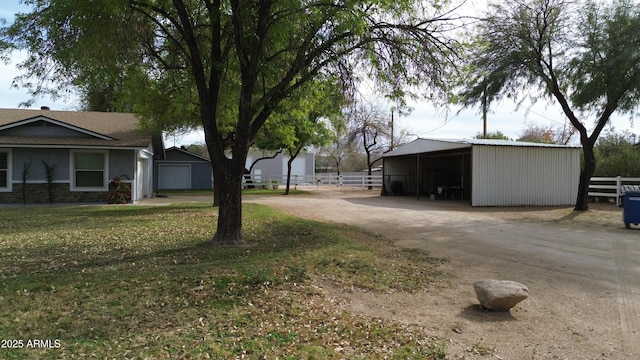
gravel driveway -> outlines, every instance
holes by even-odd
[[[376,191],[340,191],[333,188],[314,188],[311,196],[247,196],[244,201],[265,204],[298,216],[353,225],[390,238],[399,246],[427,250],[432,256],[449,258],[443,269],[446,273],[440,285],[420,295],[394,294],[375,294],[357,291],[346,293],[327,287],[328,295],[336,297],[353,311],[426,326],[447,341],[447,358],[550,359],[640,359],[640,230],[626,230],[620,218],[620,210],[613,205],[598,206],[588,212],[575,212],[568,208],[473,208],[463,203],[421,200],[405,197],[380,197]],[[472,287],[473,281],[486,278],[514,280],[526,284],[530,290],[530,297],[506,314],[483,311],[479,306]]]

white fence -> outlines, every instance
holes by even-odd
[[[250,185],[258,187],[262,187],[261,184],[276,183],[282,185],[286,184],[286,175],[276,175],[266,174],[255,175],[245,174],[243,178],[243,182],[246,186]],[[301,185],[306,184],[308,180],[305,176],[296,175],[292,175],[290,181],[290,185]]]
[[[382,174],[378,172],[368,176],[366,173],[347,173],[339,175],[336,173],[325,173],[315,174],[312,178],[312,184],[321,185],[349,186],[353,188],[359,188],[363,189],[371,187],[379,188],[382,187]]]
[[[340,175],[336,173],[320,173],[313,175],[306,176],[296,175],[291,175],[291,186],[313,186],[328,185],[340,187],[348,187],[352,189],[382,188],[382,174],[378,172],[370,176],[365,173],[344,173]],[[640,185],[640,178],[628,178],[617,176],[619,177],[592,177],[590,181],[588,195],[591,197],[614,198],[617,204],[620,196],[620,189],[622,185]],[[246,186],[265,187],[269,183],[277,183],[281,185],[286,184],[286,175],[245,175],[244,182]]]
[[[313,186],[328,185],[340,187],[349,187],[352,189],[382,188],[382,174],[378,173],[370,176],[365,173],[347,173],[339,175],[336,173],[320,173],[314,175],[304,176],[296,175],[292,175],[290,181],[291,186]],[[264,184],[275,183],[282,185],[286,184],[286,175],[245,175],[244,180],[245,186],[249,186],[264,187]]]
[[[615,198],[617,204],[619,205],[620,189],[622,185],[640,185],[640,178],[624,178],[619,176],[617,177],[591,177],[588,195],[594,197],[600,197]]]

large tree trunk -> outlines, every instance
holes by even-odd
[[[595,143],[600,133],[606,124],[615,107],[611,107],[607,106],[604,112],[600,117],[595,128],[590,136],[588,136],[587,129],[577,118],[571,109],[554,76],[552,76],[553,81],[552,85],[554,90],[553,94],[560,104],[565,114],[580,135],[580,141],[583,151],[583,155],[584,165],[581,170],[577,197],[574,211],[584,211],[588,210],[588,195],[590,180],[594,173],[596,168],[596,162],[594,152]]]
[[[220,202],[220,194],[219,189],[214,180],[213,187],[213,206],[218,206]],[[214,178],[215,180],[215,175]]]
[[[581,211],[585,211],[589,209],[588,202],[588,195],[590,180],[594,173],[596,168],[596,162],[593,147],[594,149],[594,142],[587,140],[582,144],[584,161],[584,165],[581,171],[578,192],[574,210]]]
[[[244,168],[242,165],[238,171],[238,166],[234,166],[237,160],[233,159],[222,170],[219,166],[216,170],[215,183],[218,188],[219,211],[217,228],[215,236],[212,241],[213,243],[229,245],[245,243],[242,237],[242,198],[241,194],[242,188],[242,179]]]
[[[220,142],[215,142],[217,135],[212,131],[212,127],[205,126],[205,137],[212,162],[215,189],[214,194],[216,203],[218,206],[218,217],[216,233],[211,242],[215,244],[231,245],[244,243],[242,236],[242,183],[249,146],[248,142],[237,142],[234,146],[232,152],[234,157],[228,158],[224,149]]]

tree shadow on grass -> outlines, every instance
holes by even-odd
[[[183,265],[233,266],[246,261],[270,261],[280,257],[301,255],[307,251],[330,245],[338,241],[330,226],[310,221],[289,222],[273,221],[253,229],[258,235],[247,236],[247,243],[240,245],[221,245],[212,243],[209,238],[195,238],[164,246],[136,247],[119,246],[112,248],[97,249],[92,243],[77,244],[72,248],[61,249],[56,245],[43,245],[35,247],[25,247],[13,249],[12,256],[0,268],[1,275],[9,277],[67,273],[90,273],[142,269],[151,271],[167,269]],[[143,209],[143,213],[154,212],[154,209]]]

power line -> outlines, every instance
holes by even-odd
[[[556,120],[550,118],[544,115],[538,113],[530,109],[534,106],[532,104],[531,106],[527,108],[526,112],[529,113],[529,112],[542,118],[547,120],[561,125],[565,125],[566,123],[566,118],[564,122],[560,122]]]
[[[418,136],[421,135],[428,134],[436,131],[443,127],[449,123],[449,119],[445,119],[440,125],[435,128],[432,129],[425,132],[416,133],[412,134]]]

